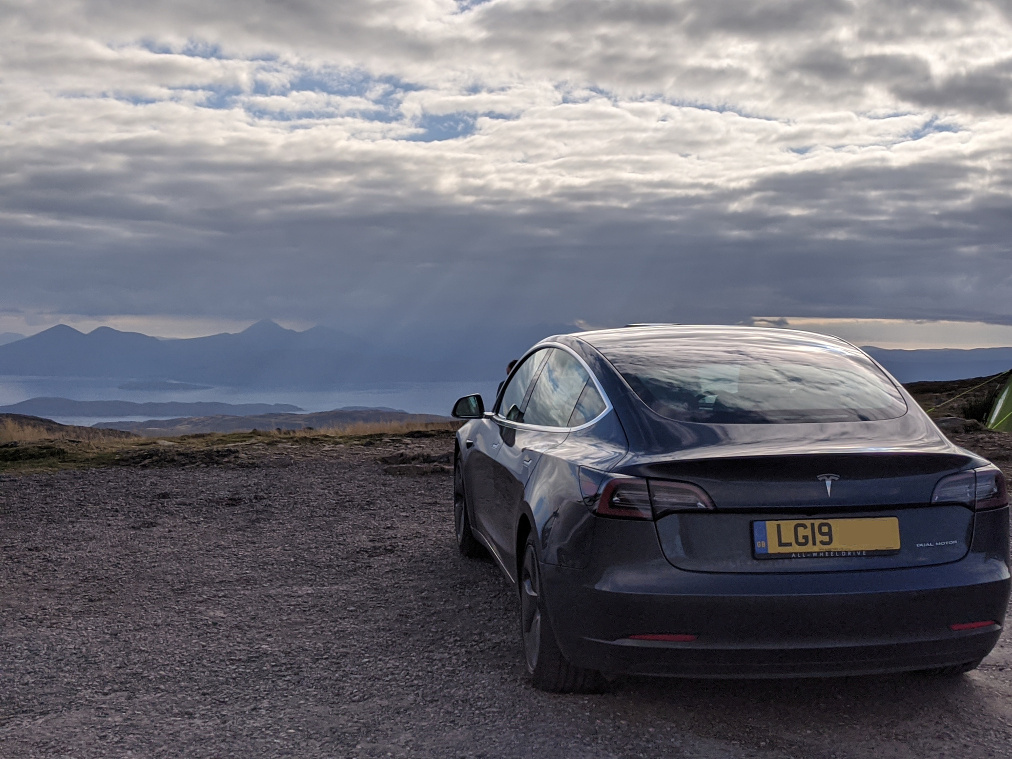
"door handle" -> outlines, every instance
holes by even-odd
[[[469,449],[473,447],[474,443],[474,440],[469,439],[465,439],[465,447]]]

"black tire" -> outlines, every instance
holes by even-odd
[[[482,547],[474,536],[469,523],[466,492],[464,484],[462,467],[459,453],[455,456],[454,469],[454,521],[455,531],[458,548],[461,554],[470,558],[480,557],[483,553]]]
[[[540,690],[557,693],[592,693],[605,691],[607,684],[600,672],[572,665],[561,653],[544,604],[540,581],[540,574],[534,537],[528,536],[524,550],[519,579],[521,641],[528,673],[534,686]]]
[[[943,677],[957,677],[974,670],[980,665],[982,659],[972,661],[961,664],[935,668],[924,670],[923,673],[930,676]]]

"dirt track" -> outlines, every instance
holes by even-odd
[[[443,438],[390,441],[371,447],[249,449],[242,458],[215,465],[189,465],[184,455],[167,467],[107,469],[0,478],[0,757],[338,757],[371,756],[600,757],[1012,757],[1012,639],[1008,634],[978,672],[949,681],[917,676],[799,681],[627,681],[599,696],[549,696],[527,686],[516,639],[514,596],[492,564],[458,557],[450,524],[450,474],[401,465],[386,467],[376,459],[395,453],[445,454],[452,442]]]

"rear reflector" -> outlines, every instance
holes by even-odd
[[[954,631],[963,631],[983,628],[996,625],[997,623],[992,620],[982,621],[968,623],[950,624],[950,629]]]
[[[697,635],[683,634],[640,634],[638,635],[631,635],[626,639],[637,640],[667,642],[691,642],[697,639]]]

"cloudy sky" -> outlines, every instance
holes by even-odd
[[[356,331],[379,329],[410,335],[463,323],[476,330],[498,319],[517,325],[609,325],[635,321],[736,322],[753,318],[935,320],[1012,324],[1012,0],[748,0],[340,0],[166,0],[134,5],[106,0],[0,0],[0,330],[29,333],[58,322],[135,327],[154,334],[203,334],[268,317],[297,328],[320,323]],[[957,332],[951,342],[973,343],[974,328]]]

